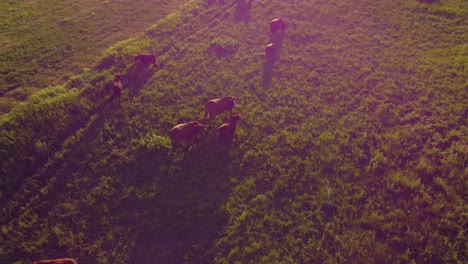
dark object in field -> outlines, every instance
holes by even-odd
[[[233,138],[235,133],[236,126],[236,122],[242,118],[237,114],[233,116],[225,123],[223,124],[219,127],[219,134],[220,140],[222,143],[227,141],[228,140]]]
[[[122,90],[123,90],[123,86],[121,80],[121,75],[119,74],[117,75],[115,75],[114,83],[113,84],[113,94],[119,98],[120,98]]]
[[[77,263],[74,259],[68,258],[63,258],[61,259],[52,259],[48,260],[34,261],[33,264],[77,264]]]
[[[239,97],[227,96],[226,97],[209,100],[205,105],[205,111],[204,120],[206,121],[207,116],[209,115],[210,119],[214,117],[218,114],[222,113],[228,110],[231,115],[232,113],[232,108],[235,107],[240,99]]]
[[[192,141],[197,138],[197,137],[203,130],[205,126],[200,123],[196,121],[191,121],[191,122],[179,124],[173,127],[169,132],[170,137],[171,139],[173,151],[175,149],[180,141]]]
[[[286,24],[281,17],[277,19],[273,19],[270,23],[270,32],[273,34],[280,30],[284,33],[285,32]]]
[[[149,64],[154,64],[152,65],[156,66],[156,56],[152,54],[140,54],[134,57],[136,61],[134,62],[141,61],[142,63]]]
[[[271,60],[275,58],[276,52],[276,45],[273,43],[268,44],[265,48],[265,54],[267,59]]]

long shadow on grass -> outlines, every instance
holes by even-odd
[[[263,73],[262,84],[264,88],[267,88],[271,86],[272,82],[273,69],[275,64],[278,60],[280,57],[282,51],[283,41],[285,36],[284,32],[279,32],[281,33],[271,34],[270,37],[270,43],[274,43],[275,45],[275,51],[272,57],[265,57],[265,61],[263,65]]]
[[[157,69],[155,68],[158,66],[148,65],[136,63],[132,67],[128,69],[126,73],[123,77],[124,81],[124,89],[128,89],[130,96],[134,97],[138,95],[144,86],[152,77],[155,73]]]
[[[274,61],[268,60],[266,60],[263,65],[263,71],[262,86],[265,88],[267,88],[271,86],[272,82],[272,77],[273,71]]]
[[[170,163],[167,168],[167,173],[161,176],[157,183],[158,187],[154,199],[154,203],[147,209],[148,213],[143,223],[133,251],[131,255],[129,263],[212,263],[212,255],[209,250],[213,245],[217,235],[221,230],[227,218],[220,208],[229,192],[229,161],[219,154],[220,149],[216,147],[214,143],[210,144],[205,137],[186,152],[180,151],[171,154]]]
[[[105,157],[96,155],[91,149],[96,147],[98,135],[103,129],[107,120],[111,118],[118,106],[113,97],[105,98],[97,109],[91,114],[92,118],[84,118],[74,134],[69,134],[66,149],[58,149],[59,156],[50,157],[48,162],[29,177],[29,181],[16,190],[17,195],[9,198],[13,201],[20,201],[27,204],[27,207],[12,207],[7,209],[9,220],[21,217],[25,210],[31,211],[38,216],[41,225],[49,223],[52,218],[57,222],[62,222],[68,228],[74,228],[79,219],[88,219],[93,217],[89,207],[84,212],[83,207],[77,206],[77,215],[72,217],[63,214],[53,215],[66,199],[73,197],[76,201],[80,201],[84,196],[83,189],[79,189],[73,184],[83,170],[88,170],[91,164]],[[71,249],[59,243],[58,239],[54,237],[38,243],[38,247],[32,251],[24,252],[19,251],[7,252],[10,261],[27,258],[33,259],[45,252],[51,256],[60,256]],[[46,233],[46,229],[39,228],[38,224],[19,228],[22,232],[21,236],[25,236],[22,240],[35,238]],[[86,173],[90,176],[86,186],[90,187],[97,183],[99,177],[92,177],[99,175],[98,168]],[[87,231],[101,229],[101,223],[94,221],[90,221],[88,227],[83,232],[90,235]],[[50,192],[38,192],[37,189],[50,189]],[[92,209],[99,208],[93,205]],[[93,263],[88,261],[82,263]],[[68,220],[73,218],[73,222]]]

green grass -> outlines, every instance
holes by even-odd
[[[259,1],[239,8],[235,1],[200,1],[189,3],[136,36],[114,44],[81,73],[38,92],[0,120],[1,179],[0,262],[26,263],[36,259],[64,256],[74,257],[81,263],[452,263],[464,263],[468,260],[466,232],[467,216],[466,195],[468,166],[467,93],[467,3],[457,0],[422,3],[415,1]],[[176,123],[203,119],[203,105],[206,100],[227,95],[241,96],[240,105],[234,111],[241,115],[233,145],[219,145],[216,129],[222,122],[220,116],[211,122],[200,140],[186,151],[172,152],[167,132]],[[125,88],[121,100],[111,99],[107,90],[115,73],[122,73]],[[289,24],[284,37],[269,37],[268,21],[281,16]],[[134,65],[132,55],[140,51],[158,54],[158,67]],[[281,48],[277,62],[266,63],[263,48],[274,39]],[[10,97],[24,98],[30,88],[23,88]]]
[[[8,113],[12,108],[25,99],[15,96],[17,90],[27,91],[31,94],[38,89],[61,84],[73,76],[82,72],[82,68],[88,68],[95,64],[95,60],[111,45],[118,41],[124,40],[142,32],[147,27],[153,24],[187,1],[183,0],[173,1],[163,0],[155,2],[141,0],[133,1],[101,1],[103,2],[69,0],[53,4],[41,1],[36,0],[27,2],[21,1],[6,1],[0,4],[0,96],[5,97],[1,100],[10,99],[7,106],[2,107],[0,114]]]

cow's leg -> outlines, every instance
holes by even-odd
[[[174,153],[176,148],[177,142],[177,140],[172,138],[171,139],[172,149]]]
[[[191,145],[192,141],[190,140],[189,140],[185,142],[184,152],[188,152],[188,151],[190,148],[192,144]]]
[[[222,132],[221,133],[220,131],[219,136],[220,143],[224,143],[224,136]]]

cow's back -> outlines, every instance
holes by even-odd
[[[232,99],[233,99],[232,95],[227,97],[212,100],[213,102],[213,106],[212,106],[216,112],[223,112],[232,109],[233,105]]]
[[[33,262],[33,264],[77,264],[77,263],[74,259],[68,258],[64,258],[62,259],[53,259],[37,261]]]
[[[179,124],[170,129],[169,134],[171,139],[175,140],[180,138],[183,130],[185,128],[186,124]]]
[[[214,99],[207,101],[205,104],[205,110],[207,111],[211,111],[215,110],[217,106],[220,99]]]
[[[196,135],[197,131],[196,126],[201,124],[197,122],[193,121],[191,122],[177,125],[172,128],[169,132],[171,138],[173,138],[183,140],[190,139]]]
[[[278,18],[280,19],[275,19],[270,22],[270,28],[271,32],[274,32],[281,29],[281,30],[285,30],[285,24],[282,18]]]
[[[232,129],[229,124],[230,123],[226,123],[222,124],[219,128],[219,131],[220,135],[227,135]]]
[[[265,48],[265,54],[267,58],[273,58],[275,55],[275,50],[276,48],[274,43],[272,43],[268,44]]]

